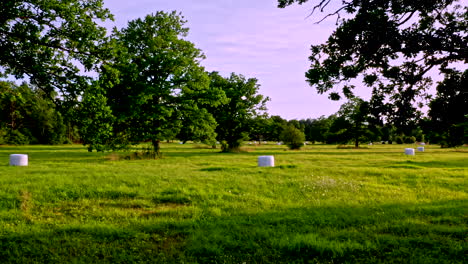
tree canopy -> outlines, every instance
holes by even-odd
[[[307,81],[321,93],[329,93],[329,98],[337,100],[343,95],[351,99],[355,87],[351,81],[358,78],[366,85],[374,88],[374,93],[386,100],[394,103],[386,107],[387,111],[405,120],[414,110],[413,106],[416,97],[424,95],[424,91],[431,82],[428,72],[437,67],[442,74],[455,63],[468,63],[468,7],[456,0],[283,0],[278,0],[279,7],[285,7],[294,3],[302,4],[310,2],[314,11],[324,12],[322,19],[334,17],[338,26],[325,43],[311,46],[312,53],[310,57],[311,66],[306,75]],[[398,125],[401,120],[395,120]]]
[[[61,144],[66,141],[65,134],[65,127],[62,116],[56,109],[54,103],[45,95],[43,91],[36,89],[24,83],[18,86],[11,82],[0,81],[0,144]]]
[[[31,84],[51,95],[55,91],[60,91],[63,98],[75,99],[85,89],[89,82],[89,78],[84,77],[80,69],[90,70],[99,64],[99,58],[102,51],[100,45],[106,34],[105,28],[97,25],[96,21],[111,19],[111,15],[107,9],[103,8],[103,0],[70,0],[66,1],[56,0],[1,0],[0,5],[0,73],[13,76],[18,79],[27,78]]]
[[[159,141],[166,139],[170,139],[179,133],[185,119],[190,118],[191,127],[204,127],[205,129],[191,129],[199,138],[204,131],[212,137],[214,136],[213,129],[206,129],[217,125],[203,107],[210,105],[217,105],[225,101],[224,93],[220,89],[210,88],[208,76],[199,62],[204,56],[201,50],[197,49],[193,43],[187,40],[188,28],[184,27],[186,21],[177,12],[167,13],[161,11],[152,15],[148,15],[142,19],[137,19],[129,22],[127,27],[119,31],[115,30],[112,37],[116,51],[113,58],[107,64],[103,65],[100,78],[100,84],[105,91],[107,98],[107,102],[116,118],[114,126],[114,133],[127,133],[131,142],[151,141],[154,147],[154,151],[159,155]]]
[[[243,76],[232,73],[228,78],[223,77],[217,72],[211,72],[209,76],[211,80],[209,85],[214,89],[221,89],[225,94],[228,100],[227,104],[223,104],[209,108],[218,123],[216,131],[218,135],[218,140],[223,141],[223,151],[234,151],[238,149],[243,140],[247,138],[252,126],[251,125],[254,118],[262,114],[266,109],[265,104],[270,99],[258,93],[259,87],[255,78],[251,78],[247,79]]]
[[[441,141],[443,145],[451,147],[461,145],[464,143],[468,143],[466,140],[467,135],[464,127],[468,121],[467,114],[468,116],[468,70],[462,73],[462,72],[452,70],[447,73],[447,78],[437,86],[437,94],[434,100],[432,100],[430,104],[429,116],[432,122],[430,132],[435,135],[437,139]]]

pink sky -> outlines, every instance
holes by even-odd
[[[187,25],[190,29],[188,39],[204,52],[207,58],[201,64],[209,71],[218,71],[226,77],[232,72],[259,79],[260,93],[271,98],[267,105],[269,115],[278,115],[287,119],[295,119],[316,118],[322,115],[327,116],[336,112],[343,102],[335,102],[328,99],[327,95],[320,95],[306,83],[305,73],[309,68],[310,44],[323,44],[336,27],[334,18],[330,18],[318,24],[314,23],[324,16],[320,13],[308,18],[312,8],[312,3],[306,3],[302,6],[295,4],[284,9],[277,8],[277,0],[130,0],[104,0],[106,6],[115,16],[115,23],[111,23],[107,26],[120,28],[126,26],[126,22],[160,10],[167,11],[179,10],[188,22]],[[357,83],[356,95],[369,100],[371,90]],[[434,70],[432,74],[434,81],[442,80]],[[460,0],[459,4],[468,5],[468,0]],[[465,64],[462,68],[467,69]]]
[[[326,95],[319,95],[306,83],[304,75],[309,66],[310,45],[323,43],[335,27],[333,18],[316,25],[315,18],[306,18],[310,12],[310,5],[292,6],[285,9],[276,8],[276,0],[205,0],[201,1],[185,0],[105,0],[105,4],[115,16],[115,23],[108,26],[124,27],[127,21],[142,17],[160,10],[167,11],[177,10],[188,20],[187,26],[191,29],[187,40],[194,42],[198,48],[202,50],[207,57],[201,64],[209,71],[218,71],[225,76],[233,72],[258,79],[261,86],[260,93],[271,98],[267,105],[269,115],[278,115],[287,119],[295,119],[314,118],[335,113],[338,109],[341,103],[330,101]]]

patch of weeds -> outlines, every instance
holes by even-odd
[[[111,161],[117,161],[122,159],[122,156],[117,153],[112,153],[104,157],[106,160]]]
[[[468,149],[464,148],[465,149],[457,148],[454,150],[453,151],[453,152],[466,153],[468,153]]]
[[[21,190],[19,194],[20,206],[20,210],[21,210],[24,217],[27,221],[30,221],[31,220],[31,216],[30,212],[32,208],[32,197],[31,193],[26,190]]]
[[[156,159],[160,157],[155,153],[147,152],[146,152],[135,152],[128,155],[123,156],[123,159],[126,160],[139,160]]]
[[[137,197],[138,193],[135,191],[131,192],[127,192],[118,190],[105,190],[105,191],[93,189],[84,186],[81,188],[66,187],[62,188],[49,188],[50,195],[49,199],[54,200],[65,200],[74,201],[82,199],[122,199],[120,198],[131,199]]]

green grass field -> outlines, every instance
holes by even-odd
[[[284,146],[271,145],[249,146],[246,153],[228,154],[194,145],[163,144],[164,159],[155,160],[117,160],[108,153],[88,153],[82,145],[51,146],[0,146],[0,263],[373,263],[468,263],[468,148],[442,149],[438,146],[426,146],[426,151],[412,156],[404,156],[404,148],[416,145],[376,145],[361,149],[339,149],[335,146],[311,145],[299,151],[286,151]],[[10,154],[29,154],[29,167],[8,166]],[[276,168],[257,168],[257,157],[261,155],[274,155]]]

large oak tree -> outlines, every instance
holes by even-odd
[[[278,0],[279,7],[283,8],[294,3],[311,5],[313,12],[323,12],[316,20],[329,19],[336,19],[337,27],[325,43],[311,46],[312,53],[310,57],[311,66],[306,75],[307,81],[321,93],[328,93],[331,99],[339,99],[343,94],[350,99],[353,95],[353,80],[359,79],[366,85],[374,88],[374,95],[379,96],[382,102],[392,102],[379,108],[385,111],[391,121],[400,127],[410,126],[407,121],[415,118],[411,115],[417,112],[414,106],[417,96],[423,96],[426,88],[431,84],[429,71],[437,70],[443,74],[453,63],[468,64],[468,6],[461,1],[453,0],[287,0]]]
[[[176,12],[168,13],[160,11],[141,19],[137,19],[129,22],[127,27],[119,31],[115,30],[112,37],[115,53],[113,59],[102,67],[100,79],[100,85],[105,91],[107,98],[107,103],[116,119],[113,125],[114,134],[126,134],[131,142],[151,141],[156,155],[160,155],[160,140],[169,139],[181,131],[185,119],[189,118],[193,133],[202,138],[201,133],[206,132],[208,137],[214,137],[213,128],[207,128],[217,126],[213,118],[203,109],[207,106],[215,106],[226,101],[223,91],[215,87],[210,87],[210,82],[208,76],[200,63],[204,56],[201,50],[197,49],[194,44],[186,39],[189,29],[183,25],[187,22]]]
[[[217,72],[211,72],[209,76],[211,80],[209,85],[214,89],[221,89],[225,94],[228,100],[227,104],[222,104],[209,108],[216,120],[218,124],[216,129],[218,140],[223,141],[223,152],[237,151],[241,145],[242,141],[246,139],[252,128],[252,122],[254,118],[263,114],[266,109],[266,102],[270,99],[258,93],[260,87],[255,78],[246,79],[243,75],[238,75],[233,73],[228,77],[223,77]]]

